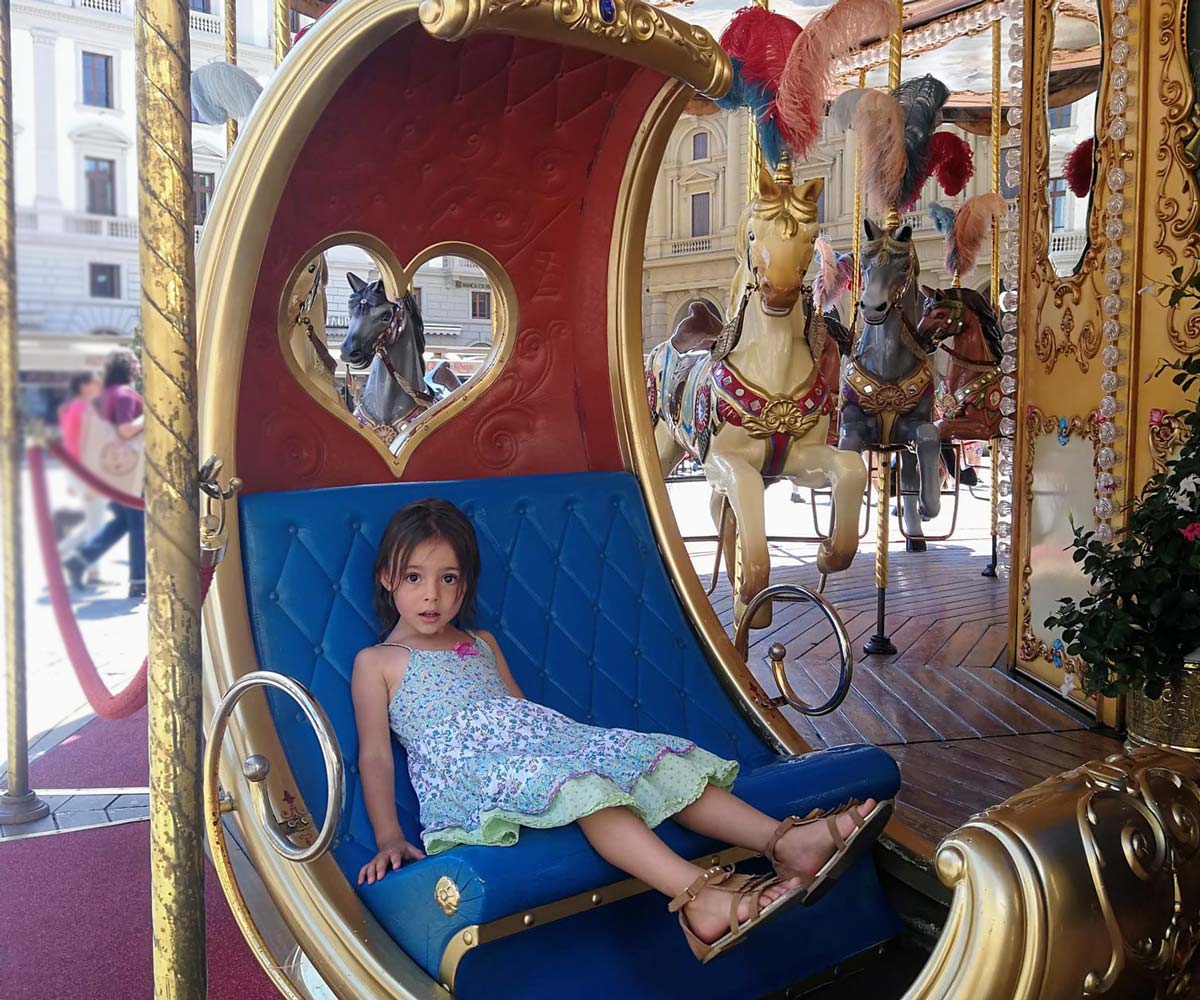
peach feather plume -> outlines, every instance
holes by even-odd
[[[1001,219],[1007,210],[1006,202],[999,194],[992,192],[974,197],[965,202],[956,214],[953,228],[947,241],[946,267],[952,274],[956,271],[961,276],[968,274],[976,265],[981,248],[991,233],[993,220]]]
[[[779,83],[776,104],[778,109],[780,132],[798,158],[804,158],[818,135],[825,112],[826,97],[834,82],[834,62],[859,46],[864,38],[886,37],[894,31],[899,17],[893,0],[839,0],[813,18],[792,45]]]
[[[899,103],[892,95],[873,90],[863,94],[855,109],[852,126],[861,143],[864,185],[867,197],[873,211],[884,213],[897,204],[907,165],[907,157],[904,139],[904,113]]]
[[[819,257],[819,270],[813,285],[813,303],[822,313],[835,297],[834,291],[838,286],[838,263],[837,256],[829,239],[820,235],[815,241],[814,246],[815,255]]]

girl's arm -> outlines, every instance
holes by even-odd
[[[490,632],[479,630],[476,634],[487,643],[493,652],[496,663],[497,671],[503,681],[514,697],[524,699],[525,697],[514,678],[495,637]]]
[[[365,803],[377,846],[377,855],[360,870],[358,884],[373,883],[384,876],[390,868],[399,869],[405,859],[417,860],[425,856],[419,849],[406,841],[399,822],[394,789],[394,762],[387,711],[388,691],[380,652],[369,647],[357,654],[352,673],[351,690],[359,739],[358,765]]]

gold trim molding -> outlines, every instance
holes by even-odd
[[[944,839],[934,860],[938,877],[955,892],[941,940],[904,1000],[1051,1000],[1101,995],[1107,1000],[1146,1000],[1187,995],[1200,947],[1200,763],[1156,748],[1115,755],[1054,777],[986,811]]]

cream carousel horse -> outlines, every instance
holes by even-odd
[[[758,193],[738,222],[738,244],[743,261],[733,281],[731,318],[708,351],[693,341],[681,345],[673,338],[653,349],[647,364],[647,388],[661,467],[666,476],[685,453],[701,463],[713,490],[712,513],[718,525],[724,500],[728,500],[735,522],[723,541],[734,588],[735,612],[739,620],[748,602],[769,584],[770,564],[764,513],[764,479],[782,477],[807,487],[832,487],[834,513],[830,537],[818,548],[817,565],[822,573],[848,568],[858,547],[857,519],[867,479],[862,457],[826,445],[834,387],[813,359],[821,359],[826,334],[822,316],[810,307],[801,287],[818,231],[816,202],[824,182],[818,178],[793,187],[789,160],[783,158],[774,175],[762,171]],[[771,622],[768,604],[753,624],[761,628]]]
[[[288,301],[288,313],[293,318],[288,343],[296,364],[310,387],[324,401],[335,408],[345,408],[346,404],[337,386],[335,375],[336,363],[325,345],[326,291],[329,275],[326,259],[323,254],[311,261],[301,272],[291,290]]]

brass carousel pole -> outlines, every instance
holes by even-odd
[[[855,132],[855,189],[852,239],[853,276],[851,288],[853,296],[858,297],[861,278],[861,269],[860,254],[863,225],[863,194],[862,187],[863,161],[860,137]],[[865,67],[859,71],[858,81],[858,89],[865,89],[867,80],[867,71]],[[855,304],[851,311],[852,316],[856,315],[857,309]]]
[[[762,165],[762,153],[757,126],[758,124],[754,111],[751,107],[747,112],[749,124],[748,137],[747,203],[752,202],[758,195],[758,186],[760,173]],[[769,10],[769,0],[753,0],[754,4],[765,10]]]
[[[206,995],[205,929],[201,763],[201,680],[193,208],[191,192],[192,145],[189,106],[190,39],[188,3],[183,0],[138,0],[136,20],[141,319],[144,340],[147,550],[149,633],[149,722],[151,797],[151,880],[155,998],[202,1000]]]
[[[0,824],[13,825],[39,820],[49,814],[49,806],[30,789],[28,767],[23,552],[21,513],[21,470],[22,438],[18,405],[18,331],[16,309],[15,232],[11,52],[11,6],[6,2],[0,4],[0,506],[3,516],[0,540],[3,550],[4,639],[7,676],[7,787],[0,799]]]
[[[224,27],[225,61],[231,66],[237,64],[237,23],[236,0],[224,0]],[[237,138],[238,128],[236,119],[229,117],[226,124],[227,153],[231,153]]]
[[[1002,193],[1001,174],[1002,87],[1001,74],[1002,33],[1000,21],[995,19],[992,23],[992,94],[990,143],[991,189],[997,193]],[[990,503],[992,555],[991,561],[980,574],[986,577],[995,577],[997,561],[997,533],[999,496],[996,487],[999,480],[999,452],[1000,438],[996,435],[989,443],[992,485]],[[1001,219],[993,219],[992,226],[990,289],[993,308],[999,316]]]
[[[275,0],[274,11],[274,60],[277,67],[286,56],[291,44],[290,19],[290,0]]]
[[[885,630],[886,602],[889,566],[889,532],[891,459],[894,451],[890,446],[892,421],[882,416],[883,438],[877,452],[878,465],[877,476],[877,519],[876,561],[877,613],[876,632],[863,646],[866,654],[894,655],[897,649]],[[893,93],[901,81],[901,63],[903,36],[904,7],[903,0],[895,0],[898,18],[897,28],[889,38],[888,89]],[[883,227],[892,232],[900,225],[898,205],[888,207]],[[898,506],[904,502],[899,488],[896,497]]]

